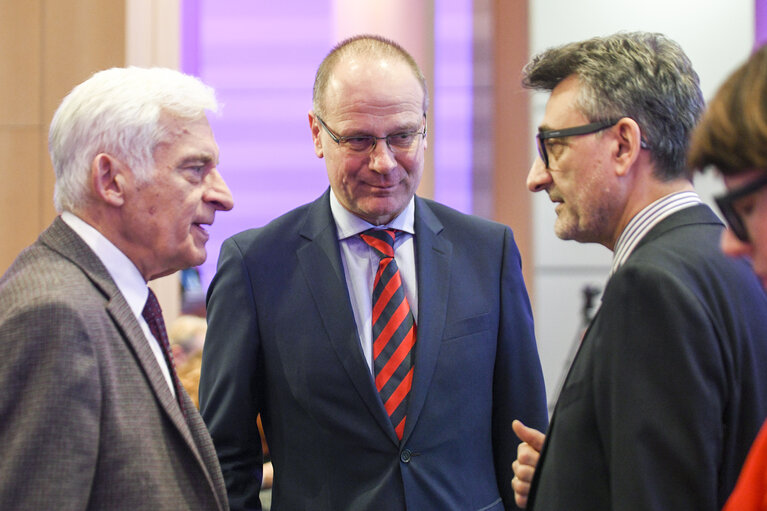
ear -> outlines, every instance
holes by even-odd
[[[321,134],[322,128],[320,125],[314,112],[310,111],[308,114],[308,118],[313,142],[315,153],[319,159],[324,157],[324,153],[322,145]]]
[[[91,178],[94,194],[104,202],[114,207],[118,207],[122,206],[125,200],[125,189],[127,184],[125,172],[130,172],[128,168],[115,158],[107,153],[99,153],[93,160],[91,164]]]
[[[629,117],[625,117],[618,121],[614,129],[617,139],[617,147],[614,155],[617,165],[616,174],[620,176],[626,175],[639,157],[642,147],[641,131],[637,122]]]

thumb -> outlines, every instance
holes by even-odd
[[[529,444],[532,448],[539,452],[540,452],[543,446],[545,438],[545,434],[535,429],[525,426],[520,420],[514,420],[512,424],[512,429],[522,442]]]

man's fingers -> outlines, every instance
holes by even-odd
[[[518,481],[521,488],[525,483],[528,488],[532,481],[535,470],[534,466],[527,465],[516,460],[513,464],[513,470],[515,475],[514,479]]]
[[[520,480],[515,476],[511,482],[512,488],[514,491],[516,505],[521,508],[525,508],[527,503],[530,488],[530,484]]]
[[[540,452],[543,446],[545,439],[545,434],[535,429],[525,426],[520,420],[514,420],[512,424],[512,429],[522,442],[524,442],[537,451]]]

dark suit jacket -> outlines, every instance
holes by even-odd
[[[187,412],[186,421],[170,390],[138,322],[99,259],[63,221],[57,218],[32,246],[23,251],[0,281],[0,390],[0,509],[82,509],[105,510],[165,509],[226,510],[226,491],[210,438],[188,395],[183,394]]]
[[[209,328],[203,358],[201,393],[202,414],[214,438],[233,509],[258,509],[261,455],[255,416],[261,412],[275,472],[272,510],[496,510],[514,508],[510,484],[517,443],[510,424],[517,417],[540,426],[547,423],[545,396],[528,299],[520,271],[520,258],[509,227],[465,215],[431,201],[415,198],[415,245],[419,306],[413,382],[403,440],[400,444],[375,388],[371,372],[363,357],[346,283],[327,191],[320,199],[284,215],[263,228],[246,231],[224,242],[217,272],[209,291],[208,310]]]
[[[722,225],[707,206],[699,205],[675,213],[653,228],[607,284],[599,310],[574,361],[557,404],[531,490],[530,508],[537,511],[622,510],[714,511],[720,509],[732,489],[747,452],[767,413],[767,303],[763,290],[745,262],[724,257],[719,248]]]

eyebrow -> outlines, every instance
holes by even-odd
[[[197,163],[208,164],[214,162],[214,158],[212,154],[208,153],[200,153],[193,155],[185,156],[178,164],[178,166],[183,166],[187,165],[191,163]],[[218,164],[218,160],[215,160],[215,163]]]
[[[385,135],[388,136],[402,133],[406,133],[419,131],[421,125],[417,123],[403,123],[395,127]],[[338,136],[344,138],[367,137],[373,137],[377,136],[368,132],[362,131],[356,131],[349,135],[341,135],[339,132]]]

